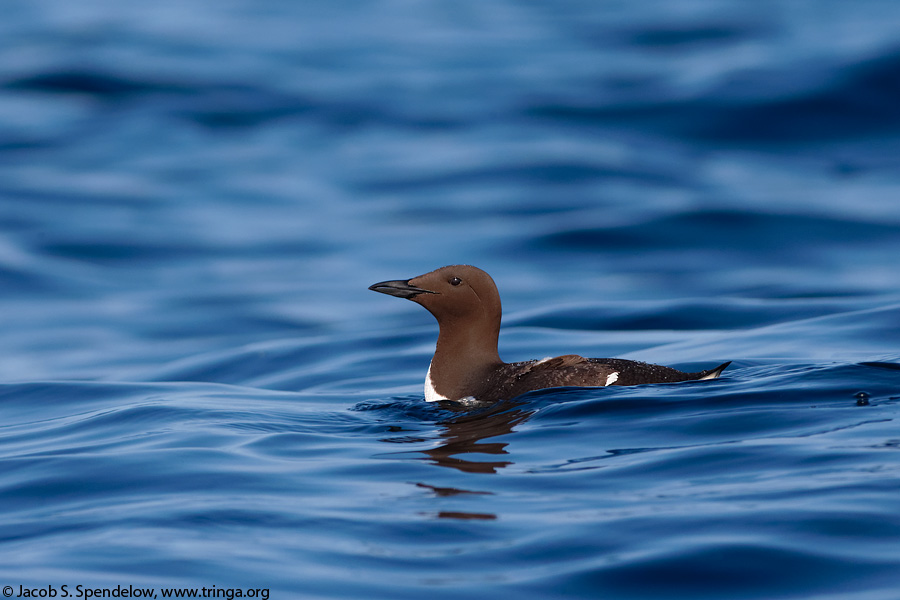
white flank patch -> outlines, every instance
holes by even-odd
[[[549,357],[546,357],[536,361],[533,366],[536,366],[546,362],[552,358],[552,357],[547,356]]]
[[[617,381],[619,373],[618,372],[614,372],[609,375],[608,376],[606,380],[605,386],[608,386]]]
[[[433,385],[431,377],[431,364],[429,367],[426,377],[424,386],[425,400],[428,402],[436,402],[444,400],[448,400],[448,398],[437,393]]]

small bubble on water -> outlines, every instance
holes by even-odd
[[[864,391],[861,391],[855,394],[856,402],[857,406],[867,406],[870,404],[869,400],[870,394]]]

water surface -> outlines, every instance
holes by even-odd
[[[0,27],[0,552],[1,585],[184,588],[269,590],[272,598],[530,598],[895,600],[900,582],[900,522],[896,501],[900,471],[900,283],[895,256],[900,255],[900,52],[895,38],[900,9],[889,2],[673,3],[429,3],[129,2],[10,2]],[[544,390],[492,407],[462,413],[423,403],[422,384],[436,337],[436,323],[421,307],[367,291],[374,281],[410,277],[449,263],[475,263],[495,276],[505,304],[500,353],[508,362],[565,353],[632,358],[696,370],[734,360],[720,381],[621,388]]]

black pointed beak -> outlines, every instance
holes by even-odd
[[[411,299],[418,295],[423,293],[432,294],[437,293],[432,291],[419,288],[410,284],[410,280],[392,280],[373,284],[367,289],[389,295],[402,298]]]

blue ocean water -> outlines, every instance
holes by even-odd
[[[372,2],[11,0],[0,23],[0,579],[4,593],[78,598],[76,590],[185,589],[215,597],[329,598],[514,598],[896,600],[900,595],[900,79],[900,5],[886,1],[686,2]],[[541,390],[494,407],[456,413],[423,402],[422,384],[437,333],[433,318],[418,306],[367,291],[372,282],[413,276],[450,263],[473,263],[494,275],[505,303],[500,353],[508,362],[565,353],[633,358],[695,370],[734,360],[720,381],[622,388]]]

